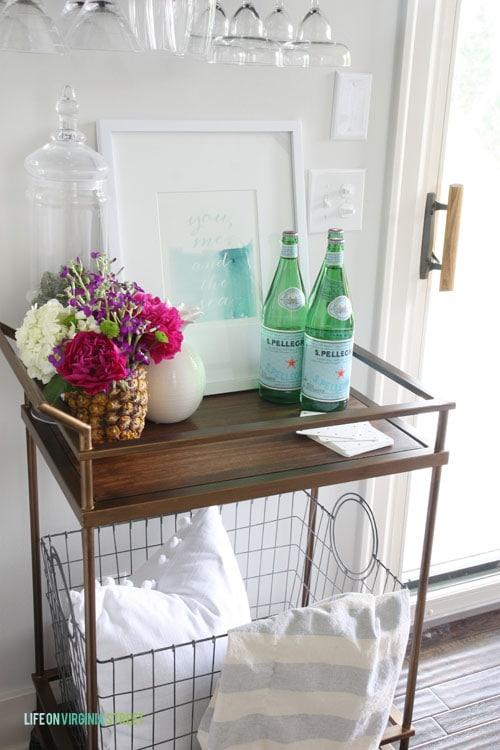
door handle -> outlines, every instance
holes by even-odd
[[[441,270],[440,285],[439,291],[452,291],[454,287],[454,282],[463,196],[463,185],[453,184],[449,186],[448,203],[444,204],[437,202],[435,193],[428,193],[426,202],[420,261],[420,279],[426,279],[431,270]],[[434,215],[437,210],[447,210],[442,261],[441,263],[433,252],[434,228]]]

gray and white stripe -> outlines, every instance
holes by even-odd
[[[404,590],[378,596],[367,594],[343,594],[313,607],[291,610],[280,615],[239,627],[229,632],[227,653],[217,691],[201,722],[198,737],[203,750],[283,750],[284,745],[289,750],[376,750],[385,728],[407,641],[409,629],[409,593]]]

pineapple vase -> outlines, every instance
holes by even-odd
[[[112,442],[119,440],[129,440],[139,438],[144,428],[148,404],[148,394],[145,368],[139,366],[124,383],[115,385],[107,392],[100,392],[96,394],[89,394],[80,390],[70,391],[65,394],[65,400],[69,413],[81,421],[91,426],[93,444],[100,444]]]

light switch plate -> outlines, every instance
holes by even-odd
[[[349,73],[336,71],[335,75],[331,133],[331,138],[335,140],[367,140],[371,92],[372,80],[372,74]]]
[[[365,173],[364,169],[352,170],[336,170],[314,169],[309,171],[308,212],[308,229],[310,233],[327,232],[329,228],[339,227],[345,230],[360,230],[362,225]]]

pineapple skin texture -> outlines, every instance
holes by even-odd
[[[118,440],[127,440],[139,438],[144,427],[148,403],[146,373],[145,368],[138,368],[127,381],[127,387],[114,386],[109,391],[91,395],[81,391],[70,391],[65,394],[65,402],[71,415],[91,426],[93,444],[112,442]]]

